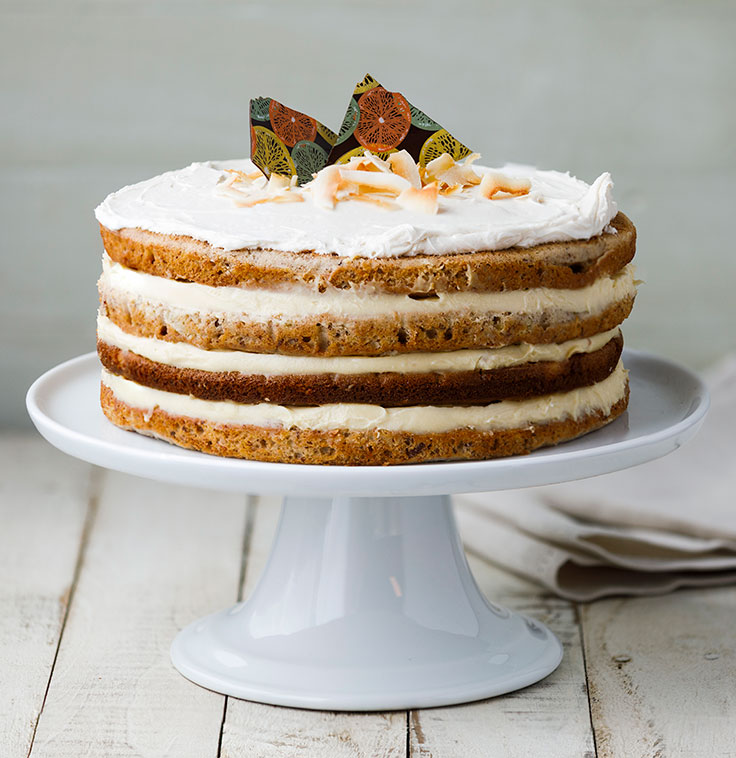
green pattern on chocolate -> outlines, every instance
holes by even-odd
[[[250,100],[250,113],[251,119],[255,119],[259,121],[268,121],[269,117],[269,110],[271,99],[269,98],[260,97]]]
[[[356,101],[351,98],[345,116],[335,143],[337,146],[350,137],[353,133],[357,124],[360,114],[360,110]]]
[[[291,155],[297,170],[298,183],[301,185],[312,180],[312,174],[317,172],[323,168],[326,164],[328,152],[311,140],[302,140],[292,148]]]
[[[411,120],[412,125],[421,129],[431,131],[436,131],[442,128],[440,125],[428,116],[424,112],[410,104]]]

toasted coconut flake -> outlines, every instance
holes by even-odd
[[[282,203],[303,202],[304,198],[302,195],[294,193],[284,193],[284,194],[272,196],[265,196],[261,195],[247,199],[243,199],[236,201],[236,205],[240,207],[253,207],[253,206],[265,203]]]
[[[267,186],[267,193],[271,196],[289,189],[291,185],[291,176],[285,176],[272,173],[269,178]]]
[[[490,199],[500,192],[515,196],[520,196],[528,194],[531,188],[531,184],[530,180],[522,178],[510,177],[504,174],[496,172],[489,172],[484,174],[480,183],[479,192],[485,198]]]
[[[452,195],[462,191],[464,186],[460,184],[454,184],[452,185],[440,185],[440,189],[439,191],[441,195],[446,196]]]
[[[424,213],[435,214],[438,209],[438,202],[439,188],[437,183],[433,183],[419,189],[410,186],[401,193],[397,199],[398,204],[408,210]]]
[[[442,155],[427,164],[423,179],[424,183],[435,181],[439,182],[441,191],[454,191],[454,186],[459,184],[461,188],[480,184],[481,178],[473,168],[471,164],[479,154],[472,154],[462,163],[456,162],[447,152]]]
[[[455,162],[449,153],[443,153],[437,158],[429,162],[426,166],[427,174],[435,176],[449,169],[455,165]]]
[[[353,182],[345,180],[341,178],[338,187],[337,199],[339,200],[346,199],[350,195],[359,193],[361,190],[360,186]]]
[[[344,199],[347,199],[370,203],[388,210],[396,210],[397,206],[395,202],[387,197],[374,194],[363,194],[355,193],[348,196]]]
[[[317,172],[314,179],[305,186],[310,189],[315,204],[321,207],[329,209],[334,208],[337,198],[337,193],[341,183],[341,171],[339,167],[334,165],[330,165]]]
[[[265,176],[259,171],[248,174],[243,171],[235,169],[225,169],[224,172],[230,176],[225,179],[226,183],[230,185],[237,184],[255,185],[257,184],[261,186],[265,185]]]
[[[352,160],[342,166],[343,169],[353,170],[378,173],[387,173],[374,163],[372,161],[359,159],[350,159]]]
[[[403,150],[392,154],[388,158],[388,163],[395,174],[400,176],[408,181],[412,187],[419,189],[422,187],[422,182],[420,177],[419,168],[410,154],[407,150]]]
[[[242,181],[236,176],[232,176],[217,185],[216,191],[218,195],[228,197],[238,202],[249,199],[262,193],[262,187],[265,182],[259,187],[252,183]]]
[[[387,173],[391,173],[391,166],[381,158],[366,150],[362,155],[355,156],[342,166],[342,169],[367,171]]]
[[[282,203],[303,202],[304,198],[301,194],[293,193],[287,193],[268,198],[271,202]]]
[[[267,202],[272,202],[274,198],[261,196],[257,197],[246,198],[244,196],[237,200],[235,204],[239,207],[252,207],[259,204]]]
[[[243,171],[232,169],[225,169],[223,179],[218,184],[217,193],[232,199],[238,207],[250,207],[267,202],[300,202],[304,199],[298,191],[292,191],[296,186],[296,177],[292,177],[273,174],[267,180],[260,171],[247,174]]]
[[[411,188],[411,184],[405,179],[397,174],[389,173],[380,173],[369,171],[359,171],[347,169],[340,169],[341,178],[344,182],[348,182],[356,185],[360,188],[371,188],[398,195],[407,188]]]
[[[347,164],[327,166],[313,175],[313,180],[302,187],[297,186],[297,176],[288,177],[272,174],[268,180],[259,172],[249,173],[234,169],[226,169],[218,184],[217,193],[232,198],[240,207],[249,207],[266,202],[303,202],[306,191],[311,194],[315,205],[332,210],[337,202],[351,200],[370,203],[386,209],[404,208],[412,211],[433,214],[439,210],[439,196],[451,196],[478,185],[478,193],[489,200],[500,194],[516,196],[528,194],[531,188],[530,180],[513,177],[498,172],[477,173],[472,165],[480,155],[476,153],[470,154],[461,162],[455,160],[446,152],[425,166],[418,166],[406,149],[392,154],[385,161],[368,151],[351,159]]]
[[[481,176],[477,174],[471,165],[456,164],[447,169],[436,174],[436,179],[447,186],[460,185],[461,187],[478,185],[481,181]]]
[[[362,156],[364,160],[368,162],[369,165],[385,173],[391,173],[391,167],[389,163],[378,156],[367,150],[366,150]]]

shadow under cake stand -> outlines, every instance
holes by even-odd
[[[695,434],[708,409],[708,393],[699,378],[678,365],[646,354],[626,350],[625,358],[632,384],[629,410],[607,427],[573,441],[524,456],[485,461],[436,463],[383,467],[344,467],[267,463],[212,457],[116,428],[105,419],[99,407],[99,362],[93,353],[63,363],[40,377],[28,391],[27,404],[31,418],[44,437],[64,452],[104,467],[162,481],[220,490],[285,496],[278,530],[266,568],[253,594],[244,602],[191,623],[176,636],[170,652],[174,666],[193,682],[226,695],[272,704],[331,710],[379,710],[430,707],[470,701],[517,690],[541,679],[557,668],[563,654],[559,641],[543,624],[485,600],[470,573],[453,517],[449,493],[501,490],[574,480],[623,469],[670,453]]]

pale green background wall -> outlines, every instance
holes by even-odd
[[[369,70],[389,88],[400,90],[495,165],[510,160],[566,169],[589,181],[606,169],[613,173],[619,205],[639,226],[639,272],[646,281],[626,330],[627,342],[702,367],[736,344],[736,261],[731,228],[736,215],[736,101],[736,2],[626,1],[618,3],[489,1],[331,2],[324,0],[274,2],[89,0],[85,2],[0,1],[0,166],[2,381],[0,424],[27,424],[22,401],[26,386],[46,367],[94,347],[95,286],[101,249],[91,209],[107,194],[122,185],[197,160],[245,155],[248,151],[247,98],[269,94],[338,127],[353,83]]]

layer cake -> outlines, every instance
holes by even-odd
[[[98,350],[103,366],[101,397],[104,413],[116,425],[211,454],[268,461],[361,465],[486,458],[525,453],[584,434],[613,420],[626,409],[629,381],[620,360],[623,341],[618,327],[632,309],[636,287],[631,261],[635,251],[635,229],[613,202],[607,173],[590,185],[562,173],[512,166],[499,171],[453,161],[435,176],[424,176],[411,197],[401,163],[368,155],[341,167],[329,166],[303,187],[257,178],[249,160],[198,163],[112,193],[97,209],[105,251],[99,289]],[[489,195],[487,177],[509,185]]]

